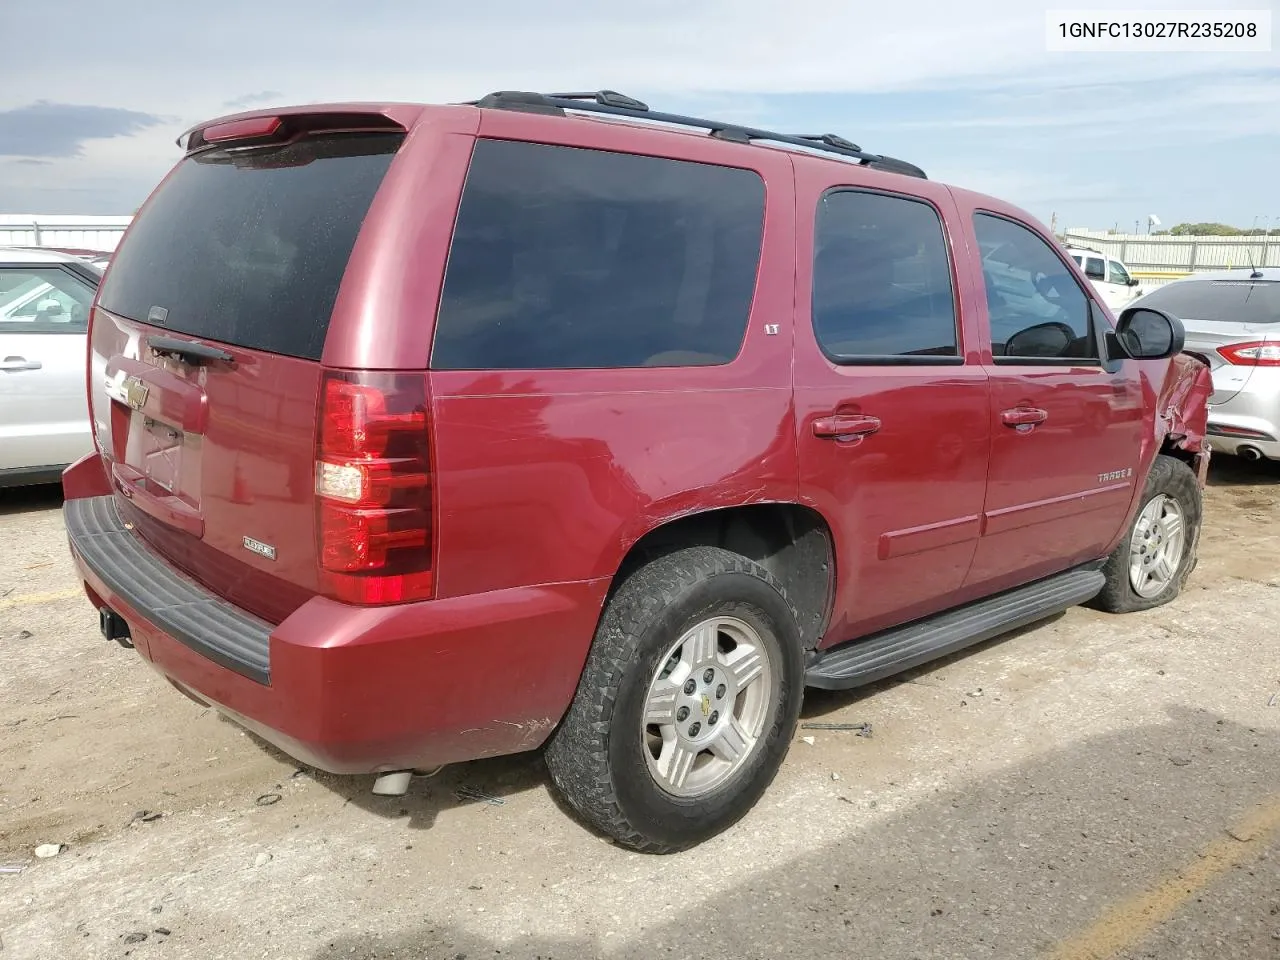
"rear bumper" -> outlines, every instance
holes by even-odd
[[[304,764],[342,775],[426,768],[446,763],[524,751],[542,745],[573,697],[608,585],[607,581],[541,585],[420,603],[362,609],[316,596],[275,627],[246,614],[177,572],[122,523],[110,496],[67,500],[64,511],[72,554],[94,604],[110,608],[128,623],[137,651],[178,688],[217,709]]]
[[[1280,460],[1280,441],[1275,441],[1236,436],[1229,436],[1213,432],[1213,426],[1211,423],[1207,438],[1213,453],[1228,455],[1248,455],[1250,449],[1255,450],[1267,459],[1275,459]]]
[[[1207,436],[1214,452],[1226,454],[1240,454],[1243,449],[1251,448],[1272,459],[1280,459],[1280,368],[1259,368],[1251,375],[1248,386],[1227,401],[1209,406]]]

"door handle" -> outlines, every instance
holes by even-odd
[[[17,372],[38,370],[42,368],[42,364],[38,361],[29,361],[22,357],[18,356],[9,356],[0,361],[0,372]]]
[[[877,432],[881,426],[881,420],[875,417],[858,415],[834,415],[814,420],[812,429],[815,437],[833,439],[859,438]]]
[[[1005,425],[1013,427],[1034,426],[1046,421],[1048,417],[1048,412],[1042,409],[1024,406],[1009,409],[1001,412],[1001,420]]]

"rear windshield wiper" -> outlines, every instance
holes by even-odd
[[[212,346],[165,336],[148,336],[147,343],[155,353],[175,358],[192,365],[199,366],[211,361],[230,362],[235,358],[227,351]]]

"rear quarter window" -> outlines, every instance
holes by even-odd
[[[319,360],[337,292],[363,220],[403,135],[344,135],[312,136],[289,144],[249,149],[213,149],[184,159],[144,208],[118,250],[98,302],[108,311],[142,323],[158,313],[167,329],[251,349]]]
[[[751,306],[761,249],[765,193],[762,178],[747,170],[684,161],[551,145],[481,139],[476,144],[455,228],[435,332],[431,366],[436,369],[543,369],[718,365],[732,361],[741,347]]]

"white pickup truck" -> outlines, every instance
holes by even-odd
[[[1101,298],[1116,313],[1140,295],[1139,281],[1132,277],[1128,267],[1121,261],[1093,248],[1069,243],[1065,245],[1069,255],[1081,268]]]

